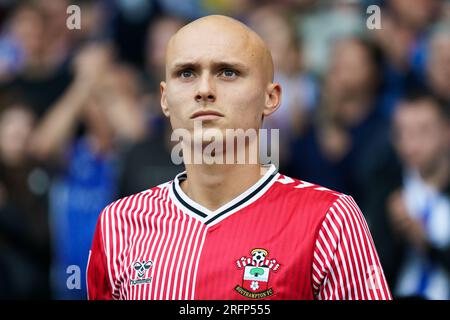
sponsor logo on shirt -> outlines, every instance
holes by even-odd
[[[153,262],[150,260],[146,261],[144,259],[141,263],[140,261],[135,261],[132,265],[132,266],[135,271],[135,279],[131,279],[130,282],[131,285],[136,285],[140,284],[151,283],[152,279],[152,277],[150,277],[146,278],[149,269],[153,266]]]
[[[245,297],[253,299],[262,299],[273,295],[274,293],[273,288],[269,288],[270,272],[275,272],[280,268],[280,264],[274,259],[269,259],[267,250],[262,248],[256,248],[251,251],[251,256],[249,257],[244,256],[237,260],[236,264],[239,269],[243,270],[243,277],[241,285],[236,285],[235,290],[240,294]]]

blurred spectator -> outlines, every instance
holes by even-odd
[[[419,92],[402,99],[396,109],[393,124],[392,145],[377,154],[377,168],[373,173],[370,184],[365,187],[366,200],[363,205],[384,270],[395,297],[406,298],[449,299],[450,245],[450,132],[448,111],[434,98],[426,92]]]
[[[147,189],[151,186],[167,182],[177,174],[184,170],[184,165],[175,165],[171,158],[171,152],[173,145],[170,141],[171,127],[167,124],[163,124],[158,130],[147,136],[144,140],[140,141],[131,147],[129,151],[125,153],[123,157],[121,174],[119,179],[118,192],[118,197],[124,197]]]
[[[147,37],[145,55],[145,68],[142,76],[144,81],[145,91],[145,104],[147,105],[148,119],[147,119],[150,131],[158,130],[161,122],[167,122],[161,111],[160,102],[160,89],[159,84],[165,77],[165,54],[166,46],[171,36],[184,25],[184,21],[178,18],[171,16],[161,16],[151,22],[147,29]]]
[[[450,24],[450,1],[447,0],[442,3],[442,12],[441,23],[448,24]]]
[[[157,89],[159,92],[159,83],[165,76],[165,56],[166,46],[169,40],[186,22],[173,16],[161,16],[151,22],[148,27],[147,32],[147,37],[145,55],[145,69],[149,77],[152,77],[151,83],[153,90]]]
[[[14,104],[6,107],[0,113],[0,283],[0,297],[11,299],[46,299],[50,297],[49,282],[49,272],[50,256],[47,209],[47,203],[46,199],[49,181],[46,171],[40,164],[29,156],[27,148],[32,131],[34,127],[35,117],[28,105]]]
[[[12,14],[7,25],[8,31],[3,40],[10,41],[16,55],[14,65],[9,69],[13,72],[5,78],[10,80],[0,85],[0,89],[11,92],[21,96],[23,100],[31,102],[38,119],[44,113],[50,104],[54,102],[67,86],[70,80],[70,75],[66,64],[69,52],[69,43],[65,21],[61,21],[60,15],[66,16],[65,12],[49,16],[45,8],[37,2],[27,1],[18,5]],[[63,31],[57,34],[49,28],[56,28]]]
[[[145,51],[146,31],[149,21],[151,21],[161,13],[160,3],[156,0],[136,0],[132,1],[126,0],[114,0],[105,2],[111,12],[111,33],[118,50],[119,56],[121,59],[139,68],[143,68],[145,59],[144,53]]]
[[[369,165],[373,152],[386,143],[387,137],[386,133],[387,123],[386,119],[379,114],[377,108],[378,72],[377,64],[379,59],[376,50],[366,41],[356,38],[340,39],[336,44],[332,54],[330,67],[324,81],[320,107],[316,113],[316,118],[304,136],[293,143],[292,148],[293,155],[292,166],[290,174],[304,180],[323,185],[342,192],[351,194],[360,201],[361,195],[361,186],[367,182],[371,169]]]
[[[121,197],[136,193],[169,180],[184,168],[180,165],[174,165],[171,159],[171,148],[170,137],[171,129],[161,111],[160,103],[159,84],[165,77],[165,52],[166,46],[170,38],[184,23],[179,18],[167,16],[163,16],[151,22],[148,28],[146,52],[146,73],[144,74],[145,84],[145,93],[142,101],[145,105],[147,132],[146,137],[134,145],[124,154],[123,165],[120,178],[119,187],[119,195]]]
[[[80,29],[72,30],[69,31],[70,35],[74,42],[75,46],[91,41],[107,41],[112,39],[112,32],[111,21],[113,13],[109,0],[89,1],[91,0],[79,0],[74,3],[79,5],[81,14],[81,22]],[[65,17],[67,17],[66,13]]]
[[[405,243],[405,249],[394,293],[399,297],[411,296],[430,299],[450,299],[450,123],[449,112],[434,99],[428,96],[422,96],[417,98],[405,101],[400,104],[395,114],[394,128],[395,136],[394,142],[402,167],[402,174],[401,185],[389,195],[387,204],[389,219],[396,234]]]
[[[439,1],[435,0],[415,0],[414,5],[411,5],[411,1],[407,0],[387,0],[387,5],[395,20],[401,25],[403,25],[414,32],[420,32],[427,29],[436,18],[439,12]]]
[[[429,59],[427,67],[427,73],[430,90],[450,109],[450,25],[446,25],[438,26],[432,35],[430,40],[429,51]]]
[[[380,96],[380,108],[386,116],[391,117],[395,107],[400,99],[409,92],[425,85],[426,77],[427,45],[427,40],[433,24],[438,18],[441,2],[434,0],[420,0],[412,6],[410,1],[400,0],[388,0],[382,12],[382,28],[371,33],[378,44],[383,51],[384,55],[382,67],[382,83],[383,85]]]
[[[129,145],[134,143],[143,137],[145,129],[138,100],[139,89],[134,71],[128,67],[114,64],[111,49],[104,45],[92,44],[82,49],[75,60],[75,79],[61,98],[55,105],[51,107],[37,128],[32,140],[32,150],[34,155],[43,160],[59,159],[59,171],[53,180],[50,203],[52,241],[54,246],[52,276],[52,281],[55,299],[81,299],[86,297],[85,276],[87,261],[92,237],[98,216],[102,209],[117,196],[117,183],[121,153]],[[67,271],[69,266],[77,266],[81,272],[80,277],[81,290],[70,290],[66,284],[68,277]],[[84,134],[76,137],[75,130],[80,122],[85,128]]]
[[[277,112],[264,120],[264,128],[271,129],[279,129],[280,139],[279,143],[280,157],[280,166],[285,167],[290,159],[289,144],[293,138],[302,135],[309,118],[311,112],[317,102],[316,99],[317,92],[316,85],[312,77],[306,73],[303,67],[300,41],[295,28],[294,16],[289,14],[284,8],[272,5],[258,8],[247,18],[250,25],[266,42],[271,52],[274,63],[274,80],[282,85],[283,97],[281,107]]]
[[[73,38],[76,33],[73,32],[66,27],[67,12],[66,14],[67,7],[71,4],[69,0],[50,1],[44,0],[34,0],[34,2],[42,13],[44,18],[43,39],[37,39],[41,41],[43,64],[50,66],[47,68],[56,68],[64,63],[69,56],[73,45]]]
[[[301,35],[304,40],[304,59],[306,67],[318,76],[323,75],[328,70],[330,53],[332,50],[332,45],[337,39],[354,36],[361,36],[366,30],[364,17],[361,13],[361,9],[358,1],[347,0],[327,1],[321,0],[314,6],[312,11],[300,16],[303,18],[299,20],[299,26],[301,31]]]

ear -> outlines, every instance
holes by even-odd
[[[166,91],[166,83],[163,81],[161,81],[160,84],[161,103],[161,105],[162,111],[165,116],[169,118],[170,116],[169,109],[167,104]]]
[[[281,103],[281,94],[282,92],[281,85],[277,83],[271,83],[267,86],[266,91],[266,96],[264,110],[262,115],[267,116],[271,114],[276,111],[279,107]]]

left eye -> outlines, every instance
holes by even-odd
[[[222,71],[222,75],[228,78],[234,77],[237,76],[237,72],[233,70],[229,69],[226,69]]]
[[[192,76],[193,74],[193,72],[189,70],[185,70],[181,72],[180,71],[180,76],[183,78],[188,78]]]

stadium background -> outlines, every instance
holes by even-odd
[[[113,200],[171,179],[181,168],[171,164],[168,123],[161,115],[159,103],[159,83],[164,73],[164,48],[169,37],[183,24],[201,16],[213,13],[230,15],[248,24],[266,40],[273,54],[277,81],[283,85],[282,109],[264,121],[266,128],[280,128],[280,172],[355,196],[367,219],[394,297],[448,299],[450,266],[450,129],[448,117],[450,105],[450,1],[430,0],[338,0],[334,1],[306,0],[259,1],[255,0],[173,0],[25,1],[1,0],[0,5],[0,299],[84,299],[87,256],[98,214],[103,207]],[[81,7],[81,31],[66,28],[67,7],[75,3]],[[374,4],[381,8],[381,30],[368,30],[366,8]],[[429,193],[436,200],[432,206],[424,195]],[[439,277],[432,276],[439,269]]]

